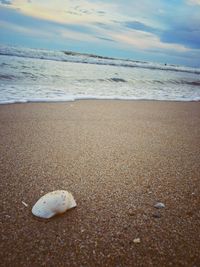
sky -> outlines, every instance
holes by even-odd
[[[58,50],[67,50],[85,53],[91,53],[106,56],[132,59],[200,67],[200,0],[112,0],[108,1],[100,0],[32,0],[0,0],[0,44],[16,45],[34,48],[40,48]]]

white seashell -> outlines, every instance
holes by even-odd
[[[159,209],[164,208],[165,208],[165,204],[161,202],[159,202],[155,204],[154,207]]]
[[[54,215],[63,213],[67,210],[76,207],[76,203],[71,193],[67,191],[63,190],[58,190],[46,194],[39,199],[35,204],[32,209],[32,213],[36,216],[38,217],[47,219],[53,217]]]

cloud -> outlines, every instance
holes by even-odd
[[[180,16],[176,18],[172,18],[170,19],[170,23],[168,23],[168,27],[165,31],[161,32],[160,37],[163,42],[170,43],[176,43],[181,44],[189,48],[196,49],[200,49],[200,17],[195,13],[197,12],[193,12],[193,16],[189,16],[185,14],[184,16]]]
[[[90,23],[87,22],[83,23],[66,20],[66,14],[65,16],[65,20],[61,19],[60,18],[56,21],[48,19],[44,21],[44,16],[41,21],[41,19],[31,18],[27,15],[26,16],[18,12],[11,9],[7,9],[10,13],[11,20],[16,23],[16,32],[23,28],[17,28],[17,26],[22,27],[27,24],[28,25],[37,28],[39,27],[45,31],[47,29],[54,34],[55,34],[56,38],[66,39],[95,43],[102,41],[105,42],[118,44],[118,46],[127,47],[135,49],[144,50],[150,50],[163,49],[163,51],[172,50],[176,50],[180,52],[184,52],[188,50],[185,46],[181,44],[176,42],[175,39],[171,40],[167,34],[163,35],[161,40],[160,35],[159,37],[160,31],[153,27],[147,24],[137,20],[130,20],[122,21],[112,20],[103,22],[100,20],[96,21],[96,17],[92,18],[95,20]],[[74,6],[75,11],[84,13],[87,9],[81,9],[79,5]],[[94,11],[94,5],[89,9]],[[98,12],[95,10],[95,14]],[[7,15],[5,19],[7,19]]]
[[[12,2],[14,1],[10,0],[0,0],[0,4],[5,5],[12,5]]]
[[[5,30],[9,32],[14,32],[18,33],[23,36],[40,38],[45,39],[45,38],[50,39],[56,39],[62,41],[75,41],[80,43],[78,44],[89,43],[95,44],[100,42],[100,40],[109,42],[113,40],[101,35],[100,30],[99,32],[95,25],[90,27],[88,25],[72,24],[68,24],[49,21],[44,21],[40,19],[33,18],[24,15],[14,9],[2,8],[0,11],[0,18],[1,31]]]
[[[167,50],[167,51],[172,50],[179,52],[185,52],[189,50],[189,49],[182,45],[173,43],[165,43],[160,40],[158,36],[154,34],[136,30],[130,30],[122,33],[115,33],[111,34],[112,38],[117,41],[129,46],[136,48],[140,50],[152,50],[159,49],[164,51]]]
[[[90,42],[94,43],[99,41],[98,40],[95,36],[85,33],[77,32],[75,33],[74,31],[63,28],[59,28],[58,30],[57,28],[57,32],[61,38],[63,38],[67,40],[72,40],[82,42]]]
[[[42,29],[38,29],[30,27],[31,26],[22,26],[7,22],[3,21],[0,20],[0,23],[2,30],[3,28],[9,31],[12,31],[17,32],[21,34],[23,34],[27,36],[36,37],[40,37],[47,38],[55,36],[50,32],[46,31],[46,32]]]
[[[187,3],[191,5],[200,5],[200,0],[187,0]]]
[[[97,36],[96,36],[96,38],[100,39],[100,40],[112,42],[116,42],[116,41],[110,38],[103,37]]]
[[[106,12],[101,10],[97,11],[97,13],[101,15],[107,14],[106,13]]]
[[[200,49],[200,29],[192,29],[192,30],[185,28],[186,29],[182,28],[183,29],[179,29],[171,30],[164,32],[161,38],[162,41],[168,43],[176,43],[184,45],[184,46],[189,48]]]
[[[63,2],[62,0],[52,1],[51,0],[47,1],[43,1],[37,0],[33,1],[27,0],[13,0],[13,8],[20,8],[20,12],[26,15],[41,19],[46,20],[52,21],[60,23],[91,23],[97,21],[103,22],[109,20],[109,15],[107,14],[107,10],[112,10],[113,3],[99,2],[88,0],[81,0],[71,1],[67,0]],[[7,1],[9,0],[2,0]]]
[[[139,21],[128,21],[124,22],[125,27],[137,30],[148,32],[152,33],[156,32],[156,29],[143,23]]]

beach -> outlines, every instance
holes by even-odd
[[[150,101],[86,100],[58,103],[35,103],[0,105],[0,142],[1,214],[1,245],[0,250],[1,266],[194,266],[200,266],[200,138],[200,102]],[[46,193],[58,189],[70,190],[76,200],[77,207],[60,216],[47,220],[42,220],[33,216],[31,212],[32,207],[39,198]],[[165,208],[157,209],[153,206],[158,202],[164,203]]]

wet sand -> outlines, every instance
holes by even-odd
[[[0,252],[1,266],[200,266],[200,103],[148,101],[98,101],[93,100],[62,103],[18,104],[0,105],[0,158],[1,200],[1,243]],[[77,208],[62,215],[46,221],[38,219],[31,214],[32,206],[42,194],[59,189],[66,189],[72,192],[77,202]],[[158,202],[164,202],[165,208],[158,210],[153,207]],[[135,242],[137,238],[141,239],[139,243]],[[22,201],[28,204],[27,208]]]

